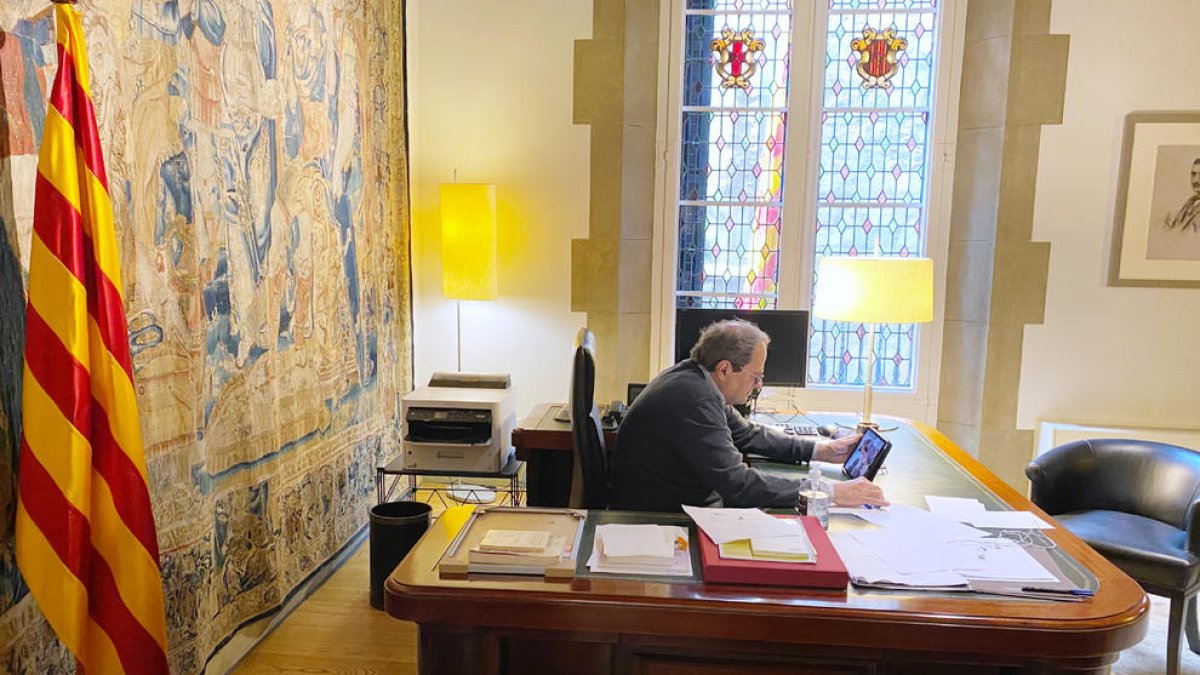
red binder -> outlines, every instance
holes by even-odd
[[[712,583],[728,583],[845,589],[849,581],[848,572],[827,534],[814,516],[776,516],[800,519],[817,554],[815,563],[776,562],[720,558],[718,546],[702,531],[698,529],[704,582]]]

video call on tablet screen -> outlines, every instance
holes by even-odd
[[[883,449],[887,441],[876,433],[872,432],[867,432],[844,463],[844,470],[846,475],[851,478],[856,478],[864,475],[875,459]]]

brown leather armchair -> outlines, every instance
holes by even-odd
[[[1070,442],[1055,448],[1034,459],[1024,470],[1032,483],[1031,500],[1061,524],[1142,585],[1146,592],[1170,598],[1167,675],[1176,675],[1179,669],[1181,628],[1185,627],[1189,648],[1200,654],[1200,633],[1197,628],[1197,593],[1200,589],[1200,452],[1162,443],[1138,440],[1101,439]]]

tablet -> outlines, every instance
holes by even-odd
[[[849,478],[864,477],[868,480],[873,480],[891,447],[891,443],[881,436],[873,429],[867,429],[858,443],[843,464],[843,473]]]

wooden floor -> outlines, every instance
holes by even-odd
[[[369,545],[364,541],[360,548],[315,592],[296,609],[230,672],[236,675],[294,673],[308,675],[340,674],[351,675],[412,675],[416,674],[416,625],[393,618],[370,606]],[[434,519],[455,502],[435,493],[419,491],[415,498],[431,504]],[[472,480],[485,487],[501,487],[507,485],[507,480]],[[421,481],[422,486],[451,487],[439,481]]]
[[[294,673],[308,675],[337,674],[369,675],[373,674],[416,675],[416,627],[372,608],[369,601],[369,566],[368,547],[365,542],[354,555],[253,650],[232,672],[238,675]]]

